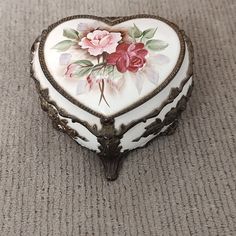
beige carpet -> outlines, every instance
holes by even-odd
[[[137,1],[87,0],[0,0],[0,7],[0,137],[0,235],[22,235],[26,236],[41,235],[109,235],[138,235],[143,236],[158,235],[215,235],[236,235],[236,48],[235,44],[236,0],[141,0]],[[192,39],[195,51],[195,88],[187,109],[181,117],[179,127],[174,135],[156,140],[145,149],[134,151],[124,163],[118,179],[114,182],[108,182],[104,179],[102,166],[95,154],[79,146],[65,135],[53,129],[49,118],[40,108],[33,81],[29,78],[29,53],[32,42],[43,28],[63,17],[75,14],[93,14],[102,16],[115,15],[128,15],[138,13],[146,13],[157,14],[176,22]]]

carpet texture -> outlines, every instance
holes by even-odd
[[[236,0],[148,0],[144,1],[78,0],[7,0],[0,3],[0,18],[1,22],[0,33],[0,138],[0,235],[22,235],[26,236],[39,235],[118,235],[148,235],[201,235],[236,235],[236,49],[235,44]],[[90,14],[102,16],[113,16],[137,14],[138,13],[157,14],[177,23],[191,37],[195,51],[195,87],[186,111],[182,114],[177,131],[174,135],[157,139],[146,148],[132,152],[125,161],[119,177],[115,182],[107,182],[104,177],[102,164],[93,153],[79,146],[66,135],[54,130],[47,114],[41,110],[33,81],[29,76],[29,58],[30,46],[41,30],[63,17],[76,14]]]

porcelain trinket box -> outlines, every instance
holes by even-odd
[[[192,76],[193,56],[193,51],[191,43],[187,36],[174,24],[158,16],[142,15],[123,17],[99,17],[82,15],[65,18],[51,25],[37,38],[32,47],[31,54],[31,75],[34,79],[40,96],[41,106],[49,115],[53,122],[54,127],[66,133],[81,145],[96,152],[102,161],[107,179],[112,180],[116,179],[122,161],[129,151],[143,146],[157,136],[171,134],[175,130],[179,114],[185,109],[193,84]]]

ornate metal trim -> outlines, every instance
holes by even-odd
[[[88,142],[88,140],[84,137],[80,135],[79,134],[77,131],[68,126],[68,121],[65,119],[60,119],[58,112],[58,111],[41,96],[40,95],[41,106],[44,111],[48,113],[48,115],[52,121],[53,127],[58,130],[68,134],[72,139],[80,138],[82,140],[86,142]]]
[[[179,115],[185,110],[187,102],[191,94],[193,86],[193,82],[192,84],[188,90],[186,97],[184,94],[182,97],[178,102],[176,106],[177,107],[172,108],[165,116],[164,120],[162,121],[161,119],[157,118],[150,124],[146,127],[145,128],[145,132],[139,137],[133,140],[133,142],[137,142],[138,141],[142,138],[144,137],[148,137],[150,135],[155,135],[155,136],[160,132],[163,127],[169,125],[174,122],[176,122]],[[166,132],[163,134],[170,134],[171,130],[172,132],[174,127],[175,128],[177,127],[172,126],[170,132],[170,129]]]

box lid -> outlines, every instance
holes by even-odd
[[[43,31],[39,47],[39,59],[41,67],[45,75],[52,85],[64,96],[75,104],[98,116],[114,116],[128,111],[138,106],[154,96],[162,90],[174,77],[181,66],[184,57],[185,49],[185,45],[183,37],[177,26],[162,18],[155,16],[139,15],[137,16],[114,18],[104,18],[92,16],[74,16],[63,19],[50,26],[47,30]]]

